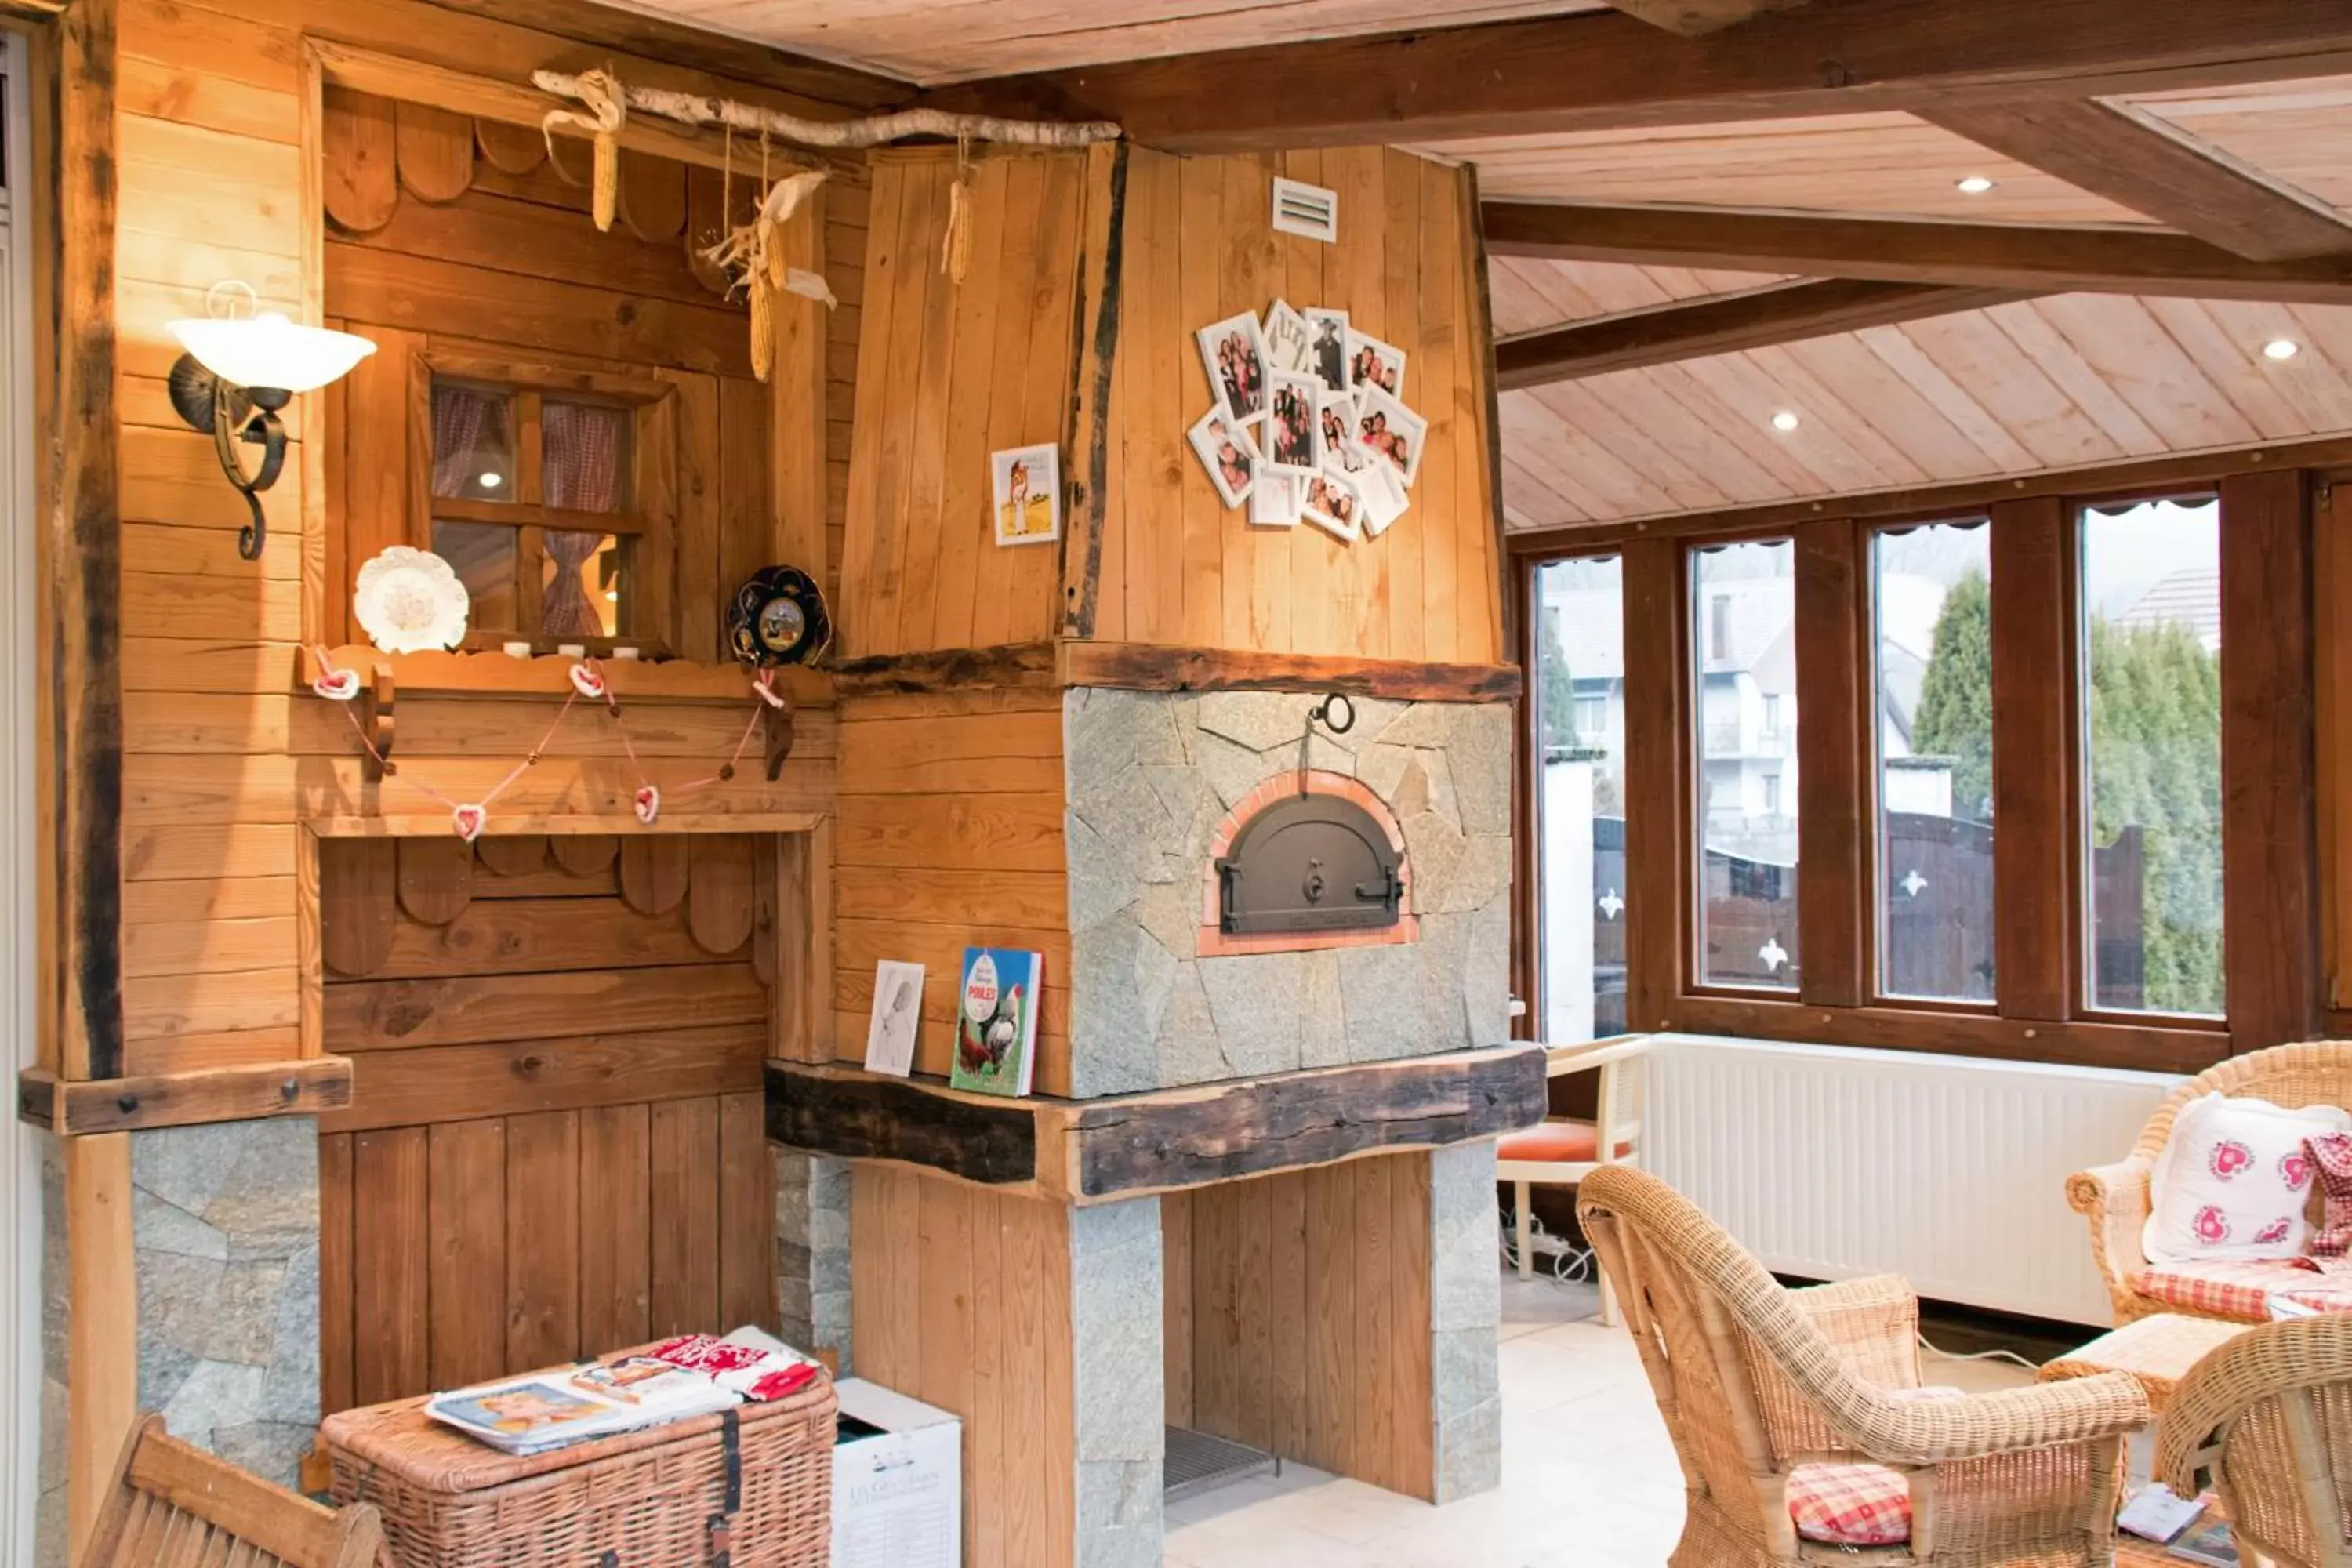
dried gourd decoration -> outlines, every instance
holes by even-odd
[[[959,136],[957,174],[950,190],[950,207],[940,267],[954,284],[960,286],[967,276],[971,258],[972,218],[971,215],[970,142],[969,136]]]
[[[583,73],[578,79],[577,95],[589,112],[585,115],[566,110],[551,110],[542,118],[541,128],[551,161],[556,156],[552,135],[557,125],[573,125],[588,132],[593,138],[592,217],[599,232],[609,232],[615,218],[618,189],[618,134],[626,121],[625,91],[616,74],[609,68]]]

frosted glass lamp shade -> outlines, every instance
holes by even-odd
[[[295,324],[281,313],[270,312],[249,317],[182,319],[167,324],[185,351],[223,383],[244,389],[267,388],[292,394],[310,392],[339,379],[376,349],[374,342],[353,334]]]

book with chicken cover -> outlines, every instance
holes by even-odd
[[[1031,1092],[1043,958],[1040,952],[976,947],[966,949],[959,990],[956,1047],[950,1076],[951,1088],[1008,1097],[1024,1097]]]

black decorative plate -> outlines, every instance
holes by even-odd
[[[833,630],[819,587],[808,574],[793,566],[777,565],[761,570],[733,594],[729,615],[730,645],[737,659],[752,667],[812,663],[829,645]]]

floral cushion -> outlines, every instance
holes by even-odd
[[[2129,1277],[2126,1284],[2137,1293],[2174,1308],[2209,1317],[2252,1322],[2269,1321],[2274,1295],[2295,1306],[2319,1312],[2352,1311],[2352,1276],[2338,1268],[2324,1272],[2307,1258],[2192,1262],[2159,1265]]]
[[[1790,1473],[1784,1491],[1796,1531],[1802,1539],[1818,1543],[1853,1547],[1899,1546],[1910,1538],[1911,1499],[1906,1478],[1894,1469],[1866,1463],[1816,1463],[1796,1467]],[[1933,1386],[1897,1391],[1895,1397],[1926,1401],[1955,1400],[1966,1397],[1959,1389]]]

